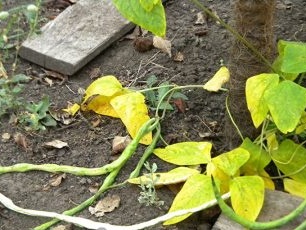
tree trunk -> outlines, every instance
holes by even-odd
[[[257,74],[271,71],[268,66],[251,51],[239,41],[235,40],[233,42],[229,64],[229,67],[231,75],[229,86],[230,91],[229,93],[228,104],[230,112],[234,120],[243,136],[253,139],[258,135],[260,130],[256,130],[253,124],[246,104],[245,93],[245,83],[248,78]],[[275,45],[273,33],[273,29],[275,4],[275,0],[232,0],[231,2],[232,8],[232,18],[233,28],[255,47],[263,56],[270,60],[274,57],[275,51]],[[241,139],[229,118],[227,118],[225,128],[226,128],[225,132],[228,140],[229,147],[233,148],[237,146],[241,143]]]

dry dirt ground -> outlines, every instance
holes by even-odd
[[[48,95],[53,105],[58,108],[66,107],[68,101],[73,102],[77,97],[78,88],[86,88],[93,80],[90,75],[94,68],[99,68],[102,75],[115,75],[125,86],[144,87],[144,81],[151,75],[155,74],[160,82],[167,81],[180,85],[195,84],[201,84],[207,81],[219,67],[220,60],[228,61],[231,36],[222,28],[212,20],[208,20],[207,27],[195,26],[196,16],[199,11],[190,1],[186,0],[175,1],[169,0],[166,5],[168,27],[167,34],[168,38],[172,40],[173,53],[182,52],[184,56],[184,62],[175,62],[165,54],[159,52],[155,49],[145,53],[138,53],[134,48],[131,40],[123,40],[116,42],[63,84],[54,80],[55,84],[51,87],[34,80],[27,85],[23,95],[28,101],[39,101],[43,95]],[[27,132],[19,127],[8,123],[9,117],[1,118],[0,134],[21,132],[27,138],[30,148],[26,151],[15,143],[13,138],[6,142],[0,141],[0,166],[6,166],[24,162],[37,164],[48,163],[89,167],[97,167],[107,164],[112,160],[111,151],[112,138],[117,135],[126,135],[125,129],[119,120],[106,117],[98,116],[101,124],[93,129],[87,122],[97,116],[85,116],[82,118],[78,117],[72,127],[58,126],[41,133]],[[30,172],[5,174],[0,176],[0,192],[12,199],[18,205],[25,208],[61,212],[71,208],[93,195],[88,188],[102,182],[105,177],[82,177],[67,175],[65,180],[58,186],[44,189],[51,179],[51,174],[43,172]],[[188,97],[186,113],[176,110],[168,112],[162,124],[162,133],[166,141],[172,143],[182,141],[211,141],[214,146],[213,153],[220,153],[226,149],[226,145],[222,130],[225,111],[225,93],[208,93],[202,89],[183,91]],[[121,202],[119,207],[114,211],[98,219],[92,216],[86,208],[79,216],[119,225],[130,225],[154,218],[167,212],[174,197],[173,193],[165,188],[158,189],[158,195],[166,204],[160,208],[141,205],[137,200],[140,190],[137,186],[128,185],[120,188],[113,189],[106,194],[115,194],[120,196]],[[282,39],[306,41],[306,1],[302,0],[278,1],[275,27],[276,39]],[[15,230],[30,229],[47,221],[48,219],[24,216],[7,210],[0,205],[0,230]],[[203,215],[193,215],[190,219],[179,225],[170,227],[156,226],[151,229],[208,229],[215,218],[207,218]],[[206,1],[207,6],[216,11],[219,16],[228,23],[230,17],[230,1],[216,0]],[[135,166],[143,150],[142,146],[133,157],[129,160],[116,181],[120,182],[124,181]],[[43,148],[42,143],[56,139],[68,142],[69,148],[54,150]],[[24,74],[26,70],[34,70],[42,74],[41,68],[21,59],[18,66],[18,71]],[[148,161],[157,163],[159,171],[166,171],[174,167],[152,156]],[[32,1],[6,0],[3,5],[8,8]],[[54,14],[54,9],[44,8],[44,15],[50,15]],[[203,29],[207,29],[207,33],[199,34]]]

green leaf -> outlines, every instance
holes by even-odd
[[[291,179],[285,178],[283,182],[284,182],[284,187],[285,191],[289,192],[289,193],[294,195],[299,196],[305,199],[306,197],[306,183],[302,183]]]
[[[278,43],[278,49],[279,55],[276,59],[273,64],[273,67],[279,75],[282,75],[285,79],[293,81],[294,80],[295,80],[298,75],[297,73],[286,73],[281,70],[283,64],[284,58],[284,51],[286,46],[296,42],[292,42],[281,40]]]
[[[197,174],[199,175],[194,175],[189,178],[185,183],[181,190],[175,198],[169,211],[170,212],[178,211],[179,210],[193,208],[215,199],[215,195],[214,194],[212,185],[211,178],[207,176],[202,174]],[[165,222],[164,221],[164,225],[168,225],[177,223],[189,217],[192,213],[173,218]]]
[[[256,220],[258,216],[263,205],[264,199],[264,181],[258,176],[245,176],[243,177],[237,177],[232,180],[230,185],[231,199],[231,203],[235,212],[240,216],[252,221]]]
[[[250,111],[253,122],[256,128],[260,126],[267,116],[268,112],[268,106],[264,98],[264,93],[269,89],[276,86],[278,84],[279,80],[279,76],[276,74],[261,74],[252,77],[247,80],[246,85],[246,96],[247,104],[249,111]]]
[[[172,98],[177,99],[189,100],[188,99],[188,97],[184,94],[180,92],[177,92],[177,91],[173,93]]]
[[[260,171],[263,169],[270,163],[271,159],[271,158],[268,152],[266,151],[258,145],[254,144],[250,139],[246,138],[243,142],[240,147],[246,150],[250,153],[250,157],[248,161],[242,166],[242,170],[248,168],[252,168],[256,173],[256,171]]]
[[[212,163],[220,169],[225,173],[230,176],[235,176],[238,171],[242,165],[243,165],[247,162],[250,157],[250,153],[246,150],[242,148],[237,148],[229,152],[224,153],[212,159]]]
[[[272,152],[272,159],[276,165],[284,174],[289,176],[293,179],[300,182],[305,183],[306,183],[306,149],[300,145],[294,143],[293,141],[287,139],[282,142],[277,150],[273,151]]]
[[[166,32],[166,20],[164,8],[161,0],[154,0],[150,5],[149,0],[113,0],[113,2],[117,8],[120,13],[127,19],[145,29],[150,31],[154,34],[161,37],[165,36]],[[149,11],[146,9],[150,9],[151,7],[153,8]]]
[[[190,176],[201,173],[198,170],[190,168],[184,167],[178,167],[168,172],[162,173],[154,173],[153,176],[153,180],[156,181],[155,186],[165,185],[181,183],[186,181]],[[128,180],[129,183],[138,184],[148,184],[152,183],[152,179],[150,178],[146,175],[140,177],[134,178]]]
[[[51,126],[53,127],[57,125],[57,123],[50,115],[46,115],[44,118],[44,119],[41,120],[41,123],[45,126],[51,127]]]
[[[205,164],[209,162],[210,160],[210,153],[212,146],[212,144],[208,142],[183,142],[175,144],[171,145],[166,146],[168,147],[162,148],[158,148],[154,150],[154,154],[156,155],[163,160],[170,163],[178,165],[192,165]]]
[[[282,64],[281,69],[281,71],[289,73],[301,73],[306,72],[306,43],[299,42],[295,42],[293,43],[289,43],[284,49],[284,55]]]
[[[286,80],[281,82],[278,86],[268,89],[264,95],[266,101],[268,106],[274,122],[279,130],[284,133],[293,131],[296,127],[306,106],[306,89],[291,81]]]
[[[151,11],[156,3],[158,3],[158,2],[157,0],[151,1],[153,0],[140,0],[140,3],[145,10],[149,12]]]

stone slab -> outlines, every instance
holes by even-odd
[[[20,49],[19,54],[22,58],[48,69],[67,75],[71,75],[75,73],[91,60],[99,54],[112,43],[120,38],[134,27],[134,25],[122,17],[116,9],[111,0],[79,0],[77,3],[69,7],[55,18],[44,26],[40,35],[32,36],[23,43]]]
[[[288,214],[296,208],[303,200],[303,199],[283,192],[267,190],[265,196],[265,201],[264,206],[257,220],[262,222],[266,221],[271,221],[282,217]],[[222,213],[213,227],[212,230],[245,230],[245,228],[229,219],[224,215]],[[305,212],[295,220],[280,228],[276,228],[279,230],[291,230],[296,228],[301,223],[306,220],[306,212]]]

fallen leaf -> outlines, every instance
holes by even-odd
[[[3,78],[7,79],[8,78],[6,70],[3,65],[1,61],[0,62],[0,78]]]
[[[55,79],[61,80],[62,81],[58,84],[61,85],[67,81],[68,79],[68,77],[67,76],[56,72],[43,69],[42,69],[46,75],[46,76],[51,77]]]
[[[123,136],[125,137],[119,136],[115,136],[112,143],[112,151],[115,155],[116,154],[123,152],[123,151],[128,145],[132,140],[131,139],[129,136]]]
[[[179,111],[182,113],[185,113],[186,109],[187,105],[186,107],[186,102],[181,98],[175,98],[177,99],[173,99],[173,103],[174,103],[178,110]]]
[[[163,52],[168,54],[171,59],[172,54],[171,51],[171,41],[167,40],[157,36],[154,36],[153,39],[153,45],[154,47],[159,49]]]
[[[56,175],[56,177],[52,178],[49,182],[49,184],[53,187],[58,187],[66,177],[66,176],[65,172],[64,174]]]
[[[89,75],[90,79],[95,79],[101,76],[101,70],[98,66],[97,68],[93,68],[90,72]]]
[[[115,208],[119,207],[120,201],[120,197],[117,195],[110,195],[112,196],[108,196],[98,202],[95,207],[89,207],[89,212],[97,217],[105,216],[103,215],[108,212],[112,212]]]
[[[63,111],[68,113],[69,115],[73,116],[79,111],[80,107],[80,105],[76,103],[73,104],[69,103],[68,102],[68,106],[65,110],[64,108]]]
[[[68,225],[59,225],[55,227],[51,228],[51,230],[72,230],[72,226],[71,228],[72,225],[70,224]]]
[[[230,75],[229,70],[224,66],[222,66],[210,80],[205,84],[203,88],[209,91],[216,92],[220,90],[223,84],[224,84],[229,81]]]
[[[18,134],[17,132],[14,136],[14,140],[16,143],[16,144],[20,146],[26,151],[28,150],[28,144],[25,136],[22,134],[18,132]]]
[[[54,84],[53,83],[52,79],[51,79],[47,77],[45,77],[44,80],[50,87]]]
[[[55,120],[60,122],[65,125],[68,125],[71,124],[75,119],[67,112],[63,110],[67,110],[65,109],[57,109],[49,108],[49,112],[50,114]]]
[[[202,25],[207,23],[206,19],[203,14],[204,13],[200,12],[198,13],[197,14],[197,18],[195,23],[193,24],[198,25]]]
[[[11,134],[7,133],[3,133],[2,136],[2,140],[3,142],[7,142],[11,137]]]
[[[98,117],[94,117],[96,118],[93,118],[90,122],[93,128],[98,127],[100,125],[101,121],[102,120]]]
[[[54,140],[52,141],[43,143],[43,146],[47,148],[53,148],[60,149],[66,147],[68,147],[68,143],[64,142],[60,140]]]
[[[133,43],[135,48],[138,52],[146,52],[152,49],[153,47],[153,42],[151,38],[138,37],[136,38],[135,39]]]
[[[98,183],[94,183],[96,184],[89,186],[88,190],[90,191],[88,192],[95,194],[97,192],[98,192],[100,185]]]
[[[180,62],[184,61],[184,57],[183,53],[179,52],[177,53],[176,53],[173,59],[175,61]]]

